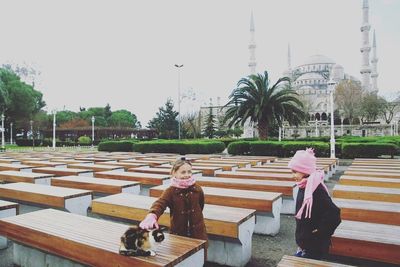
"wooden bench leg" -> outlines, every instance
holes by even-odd
[[[14,216],[18,215],[17,214],[17,212],[16,208],[12,208],[8,209],[2,210],[0,212],[0,218],[4,218]],[[0,249],[3,249],[7,247],[7,238],[2,236],[0,236]]]
[[[82,196],[71,198],[65,200],[65,209],[70,212],[72,213],[86,216],[87,214],[88,207],[90,206],[92,200],[92,196],[90,195],[86,195]]]
[[[270,235],[274,236],[279,233],[280,227],[280,216],[282,205],[282,198],[279,198],[279,199],[273,202],[272,211],[273,212],[256,212],[256,221],[255,228],[254,232],[258,234]]]
[[[237,239],[216,237],[217,236],[209,236],[209,247],[207,251],[208,261],[213,262],[224,265],[239,267],[245,266],[251,258],[252,246],[252,235],[254,230],[255,224],[255,218],[253,215],[251,218],[244,222],[239,226],[239,238]]]
[[[138,185],[131,186],[122,188],[122,193],[128,193],[132,194],[139,195],[141,191],[141,187],[138,183]]]
[[[13,252],[13,261],[16,266],[33,267],[54,266],[73,267],[84,267],[86,266],[73,261],[57,256],[43,252],[40,250],[27,246],[14,242],[13,247],[14,245]]]

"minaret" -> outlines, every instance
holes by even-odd
[[[377,94],[378,90],[377,81],[378,74],[377,69],[377,64],[378,60],[377,55],[376,40],[375,31],[374,29],[373,36],[372,55],[372,61],[371,59],[372,67],[372,71],[371,76],[372,82],[371,87],[372,85],[371,91],[376,94]]]
[[[368,16],[369,10],[368,0],[363,0],[363,20],[361,28],[362,38],[362,46],[360,50],[362,54],[362,65],[360,71],[360,72],[362,76],[362,87],[365,91],[369,92],[371,89],[370,81],[371,69],[369,63],[369,53],[371,49],[369,42],[369,36],[370,26],[368,20],[369,14]]]
[[[253,12],[251,12],[250,31],[250,43],[248,47],[249,47],[250,54],[250,58],[248,66],[250,67],[250,74],[256,74],[256,64],[257,66],[255,55],[255,50],[256,46],[255,41],[255,30],[254,23]]]
[[[291,57],[290,44],[288,44],[288,53],[287,58],[288,56],[287,60],[288,60],[287,64],[288,64],[287,68],[284,72],[283,74],[285,77],[289,77],[292,81],[293,76],[292,78],[291,60]]]

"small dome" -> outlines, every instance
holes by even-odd
[[[344,69],[341,65],[337,64],[335,64],[332,68],[330,73],[330,77],[334,80],[336,81],[343,80],[344,78]]]
[[[331,59],[323,55],[312,55],[306,59],[302,65],[319,64],[334,64],[335,62]]]

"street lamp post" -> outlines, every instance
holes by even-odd
[[[282,130],[281,126],[279,126],[279,130],[278,141],[281,142],[281,130]]]
[[[11,121],[10,126],[10,143],[12,146],[13,142],[13,124]]]
[[[180,70],[183,66],[183,64],[179,65],[177,64],[173,65],[177,68],[178,68],[178,117],[178,139],[181,139],[181,115],[180,106],[181,102],[180,85]]]
[[[5,147],[4,131],[5,131],[4,125],[4,121],[5,117],[3,113],[1,116],[2,125],[1,129],[2,135],[2,149],[6,148]]]
[[[30,120],[31,133],[32,139],[32,145],[34,148],[34,141],[33,126],[33,120]]]
[[[56,146],[56,112],[57,111],[53,110],[53,143],[52,141],[53,150],[55,150]]]
[[[334,90],[336,83],[333,79],[330,79],[328,82],[328,87],[330,91],[330,102],[331,120],[331,127],[330,146],[330,156],[331,158],[335,158],[335,144],[334,125],[334,109],[333,104],[334,106],[333,100],[333,96]]]
[[[316,117],[315,124],[315,137],[318,137],[318,121]]]
[[[92,148],[94,145],[94,126],[95,118],[93,115],[91,119],[92,123]]]

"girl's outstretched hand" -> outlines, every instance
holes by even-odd
[[[148,213],[144,220],[140,222],[139,227],[146,230],[159,229],[159,226],[157,222],[157,216],[153,213]]]

